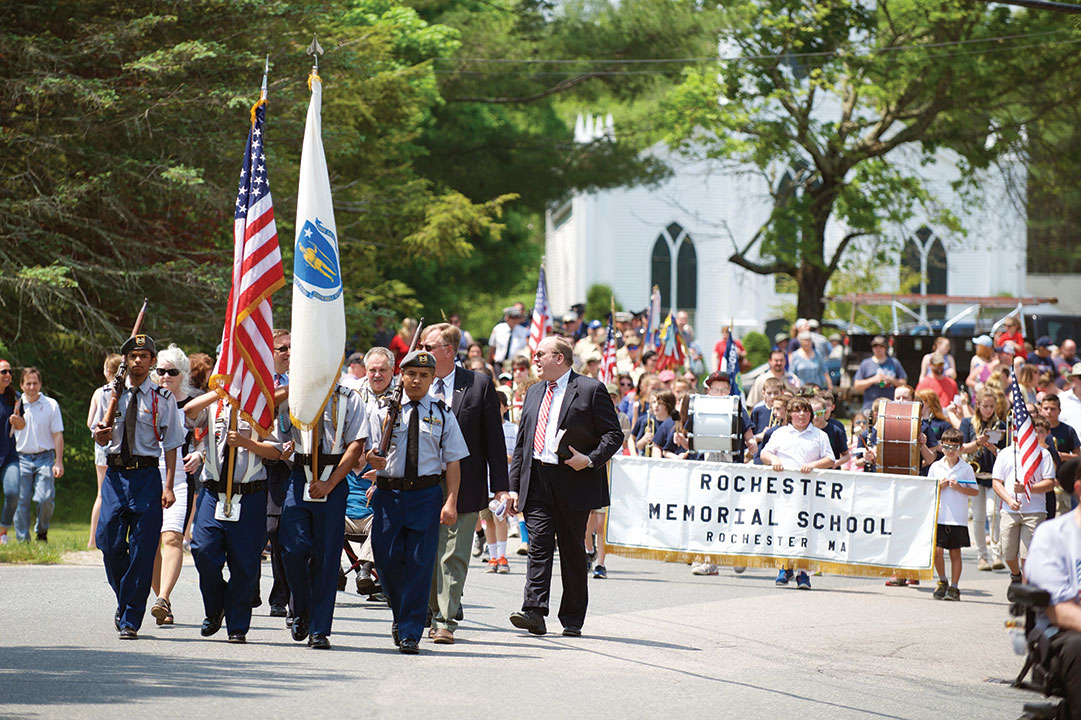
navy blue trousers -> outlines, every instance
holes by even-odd
[[[389,599],[399,635],[403,639],[419,640],[422,634],[427,612],[438,543],[440,510],[444,501],[441,487],[437,485],[423,490],[405,491],[374,490],[371,503],[374,513],[371,529],[372,551],[381,586]]]
[[[347,483],[343,480],[331,491],[325,502],[304,502],[303,495],[305,481],[303,468],[297,467],[292,474],[282,510],[279,532],[284,567],[291,598],[291,608],[295,616],[301,617],[308,613],[310,633],[329,635],[331,631],[341,556],[344,544],[345,507],[348,491]]]
[[[102,501],[95,541],[102,553],[108,581],[116,596],[121,626],[140,629],[151,584],[152,573],[162,525],[162,476],[157,466],[136,470],[107,470],[101,489]]]
[[[219,501],[218,494],[202,489],[193,524],[191,550],[199,575],[199,582],[206,617],[213,618],[224,609],[227,632],[247,632],[250,627],[253,591],[260,574],[261,553],[266,543],[266,491],[240,495],[240,518],[235,522],[217,520],[214,516]],[[223,578],[223,568],[227,562],[230,570],[228,583]]]

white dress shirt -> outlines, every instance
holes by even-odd
[[[810,424],[801,432],[790,424],[775,429],[763,450],[779,458],[785,470],[798,470],[804,465],[812,463],[824,458],[836,459],[829,442],[828,436],[821,430]]]
[[[34,454],[56,449],[53,434],[64,430],[60,408],[55,400],[41,393],[34,402],[30,402],[22,395],[22,416],[27,426],[21,430],[13,430],[17,452],[27,454]]]
[[[452,365],[452,369],[448,375],[442,378],[436,377],[433,381],[428,392],[428,396],[434,399],[438,397],[438,392],[439,380],[442,379],[445,387],[443,401],[448,408],[452,406],[452,400],[454,392],[455,370],[455,366]]]
[[[545,446],[543,451],[537,459],[546,464],[558,464],[560,460],[556,452],[558,447],[557,432],[558,434],[559,417],[569,378],[570,370],[555,381],[556,383],[553,393],[547,423],[545,435]],[[540,418],[540,410],[543,405],[543,395],[542,393],[541,404],[538,408],[538,425]],[[544,393],[547,393],[547,387],[548,381],[542,381],[545,385]]]

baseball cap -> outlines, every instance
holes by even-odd
[[[1051,346],[1052,342],[1048,336],[1042,336],[1037,339],[1035,343],[1036,347],[1047,347]]]
[[[607,383],[605,386],[607,391],[609,395],[615,395],[619,396],[620,392],[619,385],[615,383]]]
[[[973,338],[973,343],[976,345],[980,345],[986,347],[994,347],[993,341],[991,337],[985,334]]]
[[[590,330],[601,328],[603,325],[601,321],[596,319],[591,321],[588,326]]]
[[[713,382],[722,381],[730,383],[730,380],[727,374],[719,372],[713,372],[705,380],[704,385],[707,389]]]
[[[563,315],[562,320],[563,323],[569,323],[574,322],[578,320],[578,314],[569,312]]]
[[[357,352],[353,352],[355,353],[350,354],[347,361],[346,365],[359,364],[364,364],[364,354]]]
[[[878,335],[873,338],[871,342],[871,346],[879,345],[884,347],[888,347],[888,343],[885,337],[881,335]]]
[[[1080,362],[1073,365],[1069,374],[1068,375],[1072,377],[1075,376],[1081,376],[1081,362]]]

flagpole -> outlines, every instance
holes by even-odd
[[[226,479],[225,500],[223,512],[226,518],[231,517],[232,513],[232,504],[231,500],[237,450],[234,445],[228,445],[227,450],[227,460]],[[229,403],[230,408],[229,433],[236,432],[238,427],[238,409],[233,403]]]

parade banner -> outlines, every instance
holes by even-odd
[[[309,80],[311,98],[306,121],[302,150],[297,204],[291,332],[292,343],[297,350],[291,358],[289,382],[289,410],[294,425],[307,431],[316,423],[340,375],[345,345],[345,322],[343,289],[330,183],[321,136],[321,108],[322,86],[320,76],[313,70]]]
[[[607,519],[606,546],[610,554],[684,562],[708,561],[720,565],[759,567],[793,567],[856,576],[898,576],[912,579],[931,580],[938,502],[937,482],[924,477],[820,470],[805,474],[794,471],[774,471],[766,466],[616,456],[610,465],[611,501]]]

